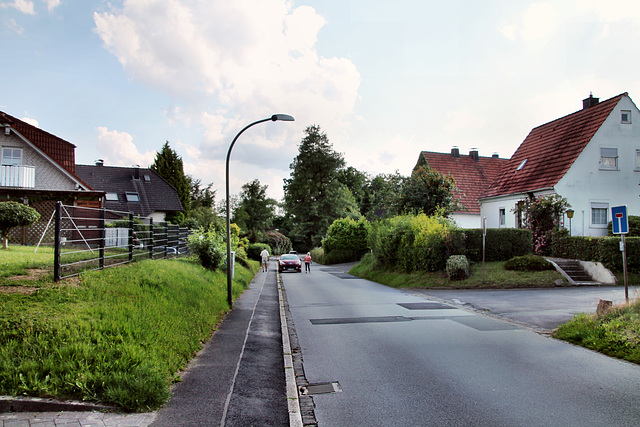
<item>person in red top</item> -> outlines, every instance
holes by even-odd
[[[311,256],[309,252],[308,252],[305,257],[305,273],[311,273],[310,268],[311,260]]]

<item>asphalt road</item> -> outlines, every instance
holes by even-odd
[[[640,367],[550,338],[515,322],[505,321],[470,310],[467,297],[453,297],[461,302],[459,306],[443,303],[450,295],[431,296],[387,287],[348,275],[336,269],[322,267],[313,269],[312,274],[296,273],[283,274],[282,278],[304,363],[304,371],[315,406],[315,413],[319,426],[401,426],[418,425],[447,426],[470,425],[513,426],[541,426],[640,425]],[[521,291],[520,298],[531,298]]]

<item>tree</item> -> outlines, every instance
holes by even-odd
[[[460,208],[454,197],[455,191],[455,181],[453,177],[441,174],[427,165],[423,165],[415,169],[410,177],[405,180],[397,203],[397,208],[399,212],[414,213],[423,213],[430,217],[437,213],[443,216],[447,216]]]
[[[338,180],[351,191],[355,201],[357,204],[360,212],[363,213],[362,206],[363,202],[364,202],[366,185],[369,181],[369,177],[366,173],[362,172],[351,166],[347,167],[347,168],[338,170]]]
[[[250,241],[256,242],[261,233],[267,230],[271,225],[275,216],[275,208],[277,204],[276,200],[267,197],[266,192],[268,185],[261,185],[259,179],[256,179],[243,185],[239,203],[234,212],[234,222],[243,230],[247,233]]]
[[[154,162],[150,168],[159,174],[176,189],[185,214],[188,215],[190,208],[190,197],[191,187],[189,179],[185,176],[183,168],[183,163],[181,158],[174,150],[170,148],[168,140],[166,141],[161,151],[157,153]],[[172,215],[167,218],[170,221],[177,219],[181,215]]]
[[[397,170],[392,174],[379,174],[368,181],[364,189],[364,195],[360,210],[363,215],[370,219],[390,217],[399,214],[397,209],[402,187],[406,179]]]
[[[339,179],[339,171],[344,168],[345,162],[341,154],[334,151],[325,133],[321,132],[320,127],[315,125],[307,127],[305,131],[306,136],[302,140],[299,146],[299,152],[290,167],[291,171],[291,178],[284,180],[284,206],[290,218],[292,226],[290,237],[296,249],[298,244],[302,250],[308,250],[314,247],[319,247],[329,225],[336,219],[344,217],[359,217],[359,211],[352,193]]]
[[[8,201],[10,202],[0,202],[0,232],[3,242],[3,249],[8,249],[8,236],[11,229],[17,226],[26,226],[38,221],[40,218],[40,214],[35,209],[18,202]]]

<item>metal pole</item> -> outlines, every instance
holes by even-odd
[[[55,212],[54,227],[54,282],[60,281],[61,271],[61,250],[60,246],[61,232],[61,208],[62,204],[59,200],[56,204]]]
[[[621,243],[623,254],[623,273],[624,277],[625,293],[625,299],[628,304],[629,301],[628,285],[627,272],[627,263],[625,238],[625,234],[621,234]]]
[[[244,131],[253,126],[260,123],[273,120],[274,122],[273,116],[269,118],[263,119],[252,123],[243,128],[234,138],[229,148],[226,159],[226,229],[227,239],[226,250],[227,262],[226,260],[227,268],[227,301],[230,308],[233,306],[232,284],[232,272],[230,271],[232,267],[231,258],[231,242],[230,223],[229,176],[229,166],[230,156],[234,145],[239,137]]]

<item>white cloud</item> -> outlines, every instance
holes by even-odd
[[[26,14],[33,15],[35,14],[35,10],[33,1],[29,0],[15,0],[12,2],[6,2],[0,3],[0,8],[14,8],[19,11]]]
[[[22,35],[24,32],[24,28],[17,23],[14,18],[10,18],[5,20],[5,27],[19,35]]]
[[[198,124],[204,128],[203,151],[206,155],[219,154],[233,135],[249,122],[278,113],[292,114],[297,122],[283,127],[270,125],[276,132],[265,128],[253,130],[243,142],[265,145],[267,135],[275,142],[274,147],[300,139],[304,127],[316,123],[333,136],[341,134],[348,128],[347,119],[352,113],[358,98],[360,75],[353,62],[344,58],[326,58],[318,55],[315,44],[325,20],[312,7],[304,6],[294,8],[288,0],[253,0],[192,2],[183,0],[168,0],[161,2],[145,2],[125,0],[121,8],[94,14],[95,29],[106,47],[120,62],[128,74],[140,82],[169,94],[181,105],[167,116],[173,120],[180,113],[183,122]]]
[[[155,151],[148,151],[141,153],[133,142],[133,137],[126,132],[110,131],[105,127],[97,127],[98,135],[97,151],[107,165],[126,166],[131,166],[136,164],[142,167],[146,167],[152,164],[156,155]]]
[[[50,12],[61,4],[61,0],[44,0],[45,4],[46,3],[48,11],[50,11]]]
[[[24,117],[19,120],[21,120],[33,126],[38,127],[39,127],[39,124],[37,120],[33,118],[28,117]]]

